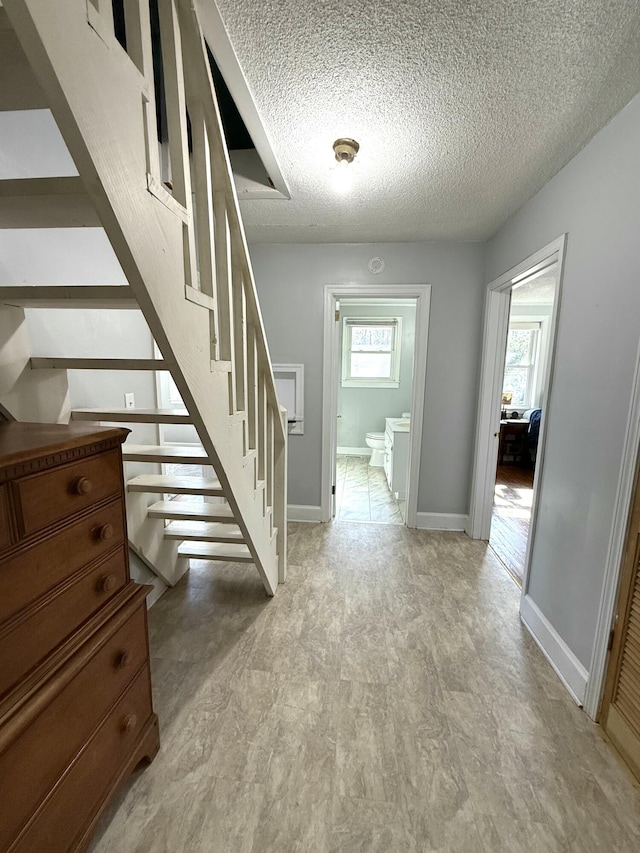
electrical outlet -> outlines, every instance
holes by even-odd
[[[133,392],[129,392],[124,394],[125,406],[126,409],[131,409],[135,408],[135,400]]]

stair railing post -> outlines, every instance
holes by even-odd
[[[274,525],[277,529],[278,583],[284,583],[287,575],[287,481],[288,435],[287,410],[282,406],[278,406],[283,429],[283,440],[276,439],[274,451],[274,505],[273,509]]]

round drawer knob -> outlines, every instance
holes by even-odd
[[[98,587],[101,592],[109,592],[116,586],[117,580],[116,575],[111,574],[101,577],[98,583]]]
[[[123,669],[129,666],[133,657],[129,651],[123,651],[118,655],[116,663],[117,668]]]
[[[73,486],[73,490],[76,494],[81,495],[85,495],[92,491],[93,487],[91,480],[86,477],[79,477],[74,481]]]
[[[125,717],[122,723],[122,729],[123,733],[128,733],[132,732],[135,728],[137,724],[137,716],[134,714],[130,714]]]
[[[114,533],[113,525],[108,523],[101,526],[98,530],[98,539],[101,541],[106,541],[112,538]]]

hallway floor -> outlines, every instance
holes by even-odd
[[[577,708],[518,618],[518,590],[487,545],[458,533],[415,531],[397,524],[290,524],[290,578],[269,601],[252,566],[194,564],[187,576],[161,598],[149,613],[155,704],[161,723],[161,751],[152,765],[136,774],[100,827],[91,853],[425,853],[431,851],[458,853],[555,853],[630,853],[639,849],[640,795],[627,772],[594,724]]]
[[[392,524],[404,524],[406,501],[397,501],[389,489],[383,467],[369,466],[369,456],[338,456],[336,472],[336,521],[354,521],[377,522]]]

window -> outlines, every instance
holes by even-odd
[[[518,409],[526,409],[534,407],[534,400],[535,374],[537,366],[541,326],[541,322],[510,322],[509,327],[503,384],[503,394],[512,394],[511,401],[509,408]]]
[[[401,318],[385,318],[367,319],[345,318],[343,328],[343,356],[342,385],[349,387],[399,387],[400,352],[401,338]]]

